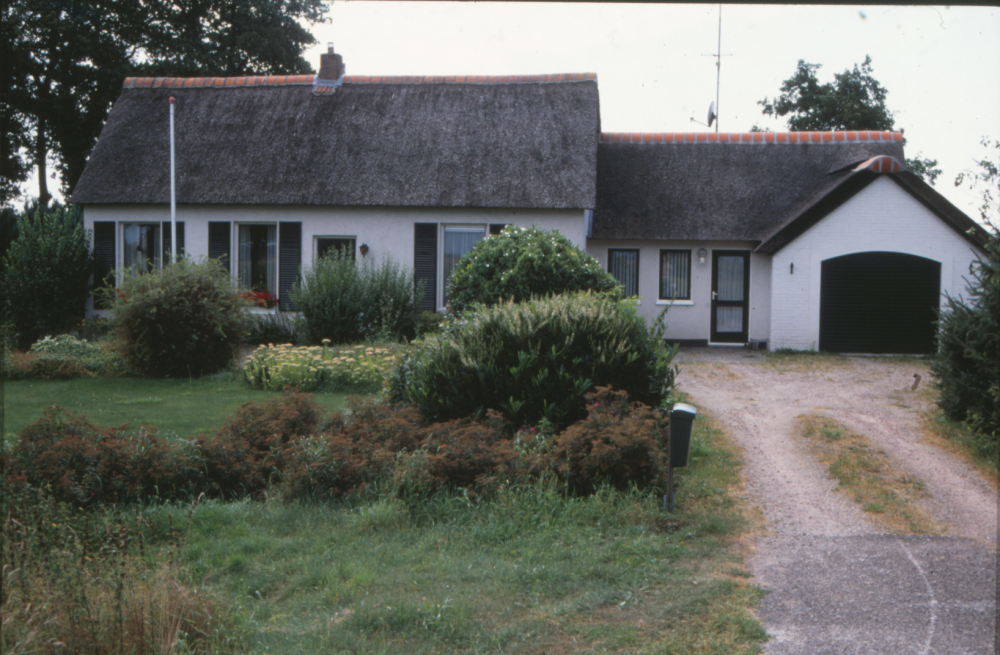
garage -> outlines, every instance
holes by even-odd
[[[828,259],[822,262],[821,279],[819,348],[826,352],[891,354],[929,354],[935,351],[936,322],[940,295],[941,264],[933,260],[899,252],[862,252]]]

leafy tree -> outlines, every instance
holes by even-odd
[[[894,113],[886,105],[887,90],[873,77],[870,55],[861,65],[834,75],[834,81],[820,84],[815,72],[822,66],[799,60],[795,73],[782,83],[780,95],[772,99],[766,98],[758,102],[764,115],[787,119],[788,129],[795,131],[863,130],[895,131]],[[919,152],[917,157],[906,161],[907,169],[933,185],[940,172],[936,160],[923,158]]]
[[[987,457],[996,458],[1000,452],[1000,228],[1000,167],[1000,140],[992,143],[996,159],[984,158],[976,162],[977,168],[957,175],[956,186],[966,183],[982,191],[981,217],[990,229],[990,235],[985,247],[985,258],[977,258],[970,268],[971,279],[967,281],[967,298],[946,296],[947,310],[942,312],[939,323],[939,354],[931,364],[940,392],[938,403],[950,418],[967,422],[976,432],[979,451]],[[991,147],[986,139],[981,142],[987,148]]]
[[[19,347],[26,348],[41,337],[65,332],[77,326],[84,316],[86,299],[89,293],[89,279],[92,269],[92,260],[89,248],[89,239],[82,227],[79,212],[65,208],[58,208],[50,211],[38,211],[19,217],[17,224],[18,238],[12,243],[4,260],[3,292],[6,298],[5,309],[16,333]]]
[[[478,302],[489,306],[508,300],[519,302],[538,296],[584,291],[614,293],[618,291],[618,282],[595,259],[557,232],[511,225],[506,227],[501,233],[479,241],[457,264],[448,282],[448,301],[452,313],[460,313]]]
[[[4,122],[0,192],[5,203],[16,195],[17,185],[26,179],[29,166],[38,167],[40,202],[48,203],[48,165],[53,162],[62,179],[62,191],[69,192],[77,181],[125,77],[132,75],[229,75],[306,73],[312,70],[300,53],[316,40],[298,22],[301,18],[312,24],[323,21],[326,9],[321,0],[255,0],[247,3],[228,0],[148,0],[17,0],[4,4],[2,49],[4,94],[0,105]]]

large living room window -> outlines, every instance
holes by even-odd
[[[278,297],[277,280],[277,226],[273,224],[241,224],[238,233],[238,273],[240,282],[244,287],[256,291],[263,291]]]
[[[448,306],[447,290],[449,280],[452,272],[461,258],[474,247],[477,242],[486,237],[486,226],[444,226],[443,260],[443,305]]]
[[[135,272],[150,272],[160,267],[160,223],[127,223],[122,225],[123,229],[123,262],[125,267]]]
[[[690,300],[691,266],[691,250],[660,250],[660,292],[659,296],[661,300]]]

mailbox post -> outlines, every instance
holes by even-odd
[[[667,493],[664,497],[664,511],[673,512],[674,504],[673,477],[673,468],[686,466],[688,462],[693,421],[697,413],[697,408],[683,403],[676,403],[670,413],[670,419],[667,448],[668,456],[667,485]]]

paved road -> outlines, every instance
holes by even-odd
[[[989,655],[997,653],[997,499],[994,487],[952,454],[934,452],[917,436],[917,416],[927,407],[929,395],[904,394],[920,362],[862,358],[834,362],[831,366],[781,368],[766,364],[764,356],[739,350],[691,349],[681,354],[680,388],[691,395],[694,404],[708,409],[744,448],[747,498],[761,508],[768,526],[765,534],[756,540],[748,564],[758,584],[769,591],[757,611],[771,637],[764,650],[769,655],[886,655],[919,654]],[[948,527],[946,536],[894,535],[877,528],[836,486],[797,435],[793,418],[801,413],[823,414],[844,422],[896,458],[894,465],[925,480],[932,494],[925,508]]]

